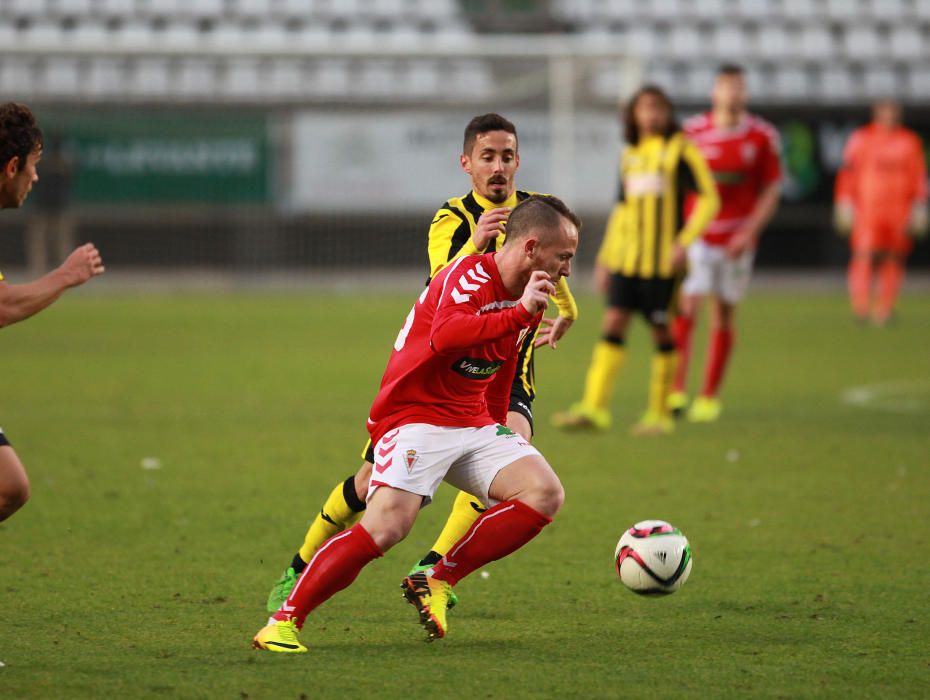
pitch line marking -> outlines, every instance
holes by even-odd
[[[877,410],[893,413],[919,413],[930,409],[930,379],[920,379],[916,380],[895,380],[851,387],[842,392],[840,398],[843,403],[854,407]]]

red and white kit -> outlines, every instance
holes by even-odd
[[[376,453],[368,497],[380,486],[389,486],[422,495],[428,502],[442,479],[488,503],[488,488],[499,470],[522,457],[540,454],[520,436],[504,428],[520,346],[526,334],[539,323],[541,314],[532,315],[504,288],[493,254],[463,257],[438,274],[417,300],[398,335],[367,424]]]
[[[712,113],[708,112],[689,118],[684,124],[684,132],[700,149],[714,175],[721,202],[720,210],[699,241],[689,247],[689,273],[683,285],[683,294],[701,296],[714,293],[731,304],[740,301],[747,291],[754,255],[754,250],[748,250],[733,260],[726,255],[726,245],[744,223],[756,204],[759,193],[767,186],[781,179],[780,142],[776,129],[766,121],[754,115],[748,115],[735,128],[723,129],[714,127]],[[685,204],[689,213],[693,203],[691,197]]]

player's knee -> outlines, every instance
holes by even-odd
[[[386,552],[405,538],[409,531],[403,524],[391,522],[379,522],[375,527],[366,528],[375,543],[382,552]]]
[[[0,484],[0,521],[7,519],[26,504],[30,495],[30,489],[28,480],[24,476],[20,479],[16,479],[4,484]]]
[[[528,505],[549,518],[554,517],[561,508],[564,502],[565,494],[561,482],[555,475],[551,474],[546,477],[538,479],[531,490],[528,499]]]

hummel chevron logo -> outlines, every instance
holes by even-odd
[[[465,275],[462,275],[459,279],[458,285],[464,289],[468,291],[472,291],[476,290],[480,288],[480,284],[471,284]]]
[[[462,303],[467,301],[471,298],[469,294],[464,294],[460,293],[457,289],[453,288],[451,295],[454,300],[456,304]]]
[[[480,286],[490,281],[491,277],[478,262],[473,269],[460,276],[456,287],[452,289],[451,296],[457,304],[470,300],[470,294],[463,293],[459,288],[468,292],[478,290]]]

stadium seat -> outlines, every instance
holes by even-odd
[[[110,58],[97,58],[90,62],[83,84],[83,90],[86,91],[88,97],[93,98],[122,97],[126,90],[125,79],[125,67],[122,60]]]
[[[325,59],[319,63],[315,76],[311,76],[308,87],[313,94],[326,97],[340,97],[348,94],[350,87],[350,74],[347,61],[343,59]]]
[[[79,18],[91,15],[94,9],[92,0],[57,0],[57,2],[51,4],[49,8],[55,15],[60,17]]]
[[[110,19],[126,19],[132,17],[136,11],[136,4],[135,0],[98,0],[97,10],[103,18]]]
[[[23,44],[38,48],[59,45],[63,40],[64,33],[59,22],[47,20],[32,23],[22,29],[19,33],[19,39]]]
[[[114,32],[113,42],[118,46],[137,48],[144,48],[153,45],[156,41],[157,35],[150,22],[135,20],[121,25],[118,31]]]
[[[669,55],[674,58],[687,59],[693,59],[699,57],[702,53],[702,44],[700,35],[696,26],[691,24],[680,24],[672,27],[667,42]]]
[[[77,63],[67,58],[59,58],[53,57],[45,60],[38,81],[42,94],[48,97],[56,97],[65,96],[72,97],[80,94],[80,81]]]
[[[253,97],[263,93],[264,73],[260,61],[249,58],[239,58],[226,63],[220,82],[219,91],[222,96],[239,99]]]
[[[2,19],[39,19],[48,17],[51,9],[49,0],[6,0],[6,7],[0,6],[3,10],[5,15]]]
[[[805,23],[809,21],[822,19],[816,0],[783,0],[783,15],[793,21]]]
[[[823,14],[832,21],[841,22],[845,22],[863,17],[867,13],[867,9],[860,0],[824,0],[824,10]]]
[[[216,70],[214,62],[205,59],[192,58],[182,60],[178,66],[175,86],[181,98],[190,98],[207,99],[212,97],[217,85]]]
[[[113,37],[112,34],[104,23],[97,21],[86,19],[78,23],[64,35],[65,42],[69,45],[92,49],[96,47],[109,45]]]
[[[35,93],[36,79],[34,68],[34,62],[28,59],[15,58],[6,58],[0,62],[0,88],[5,96],[16,99],[22,99],[30,97]]]
[[[891,65],[877,64],[879,65],[870,65],[866,67],[863,78],[865,96],[870,99],[894,98],[899,93],[900,89],[898,85],[898,75]]]
[[[888,52],[893,58],[905,61],[913,61],[917,62],[928,55],[926,37],[917,26],[909,24],[893,27],[888,40]]]
[[[783,101],[798,101],[807,98],[811,92],[809,82],[809,73],[803,67],[791,64],[778,66],[774,74],[771,88],[772,96]]]
[[[278,0],[275,11],[280,16],[286,21],[292,21],[296,20],[305,21],[312,18],[313,0]]]
[[[739,27],[729,24],[725,24],[718,27],[714,33],[712,45],[713,54],[720,60],[738,60],[739,57],[746,55],[749,48],[745,33]]]
[[[724,18],[729,17],[729,8],[725,0],[702,0],[692,4],[694,14],[698,18],[708,22],[717,22]]]
[[[300,60],[289,59],[276,59],[268,69],[265,81],[265,94],[277,98],[297,98],[305,94],[306,69]]]
[[[869,61],[884,55],[885,51],[884,40],[875,24],[863,24],[847,25],[844,35],[843,49],[845,56],[851,60],[860,61]]]
[[[782,24],[773,21],[760,25],[755,46],[759,56],[764,59],[773,60],[783,59],[793,54],[789,33]]]
[[[809,61],[827,61],[835,55],[834,39],[830,29],[823,23],[801,25],[798,33],[796,49],[799,57]]]
[[[775,18],[780,17],[777,5],[768,0],[736,0],[736,15],[744,19],[759,23],[770,18]],[[694,3],[701,6],[704,3]]]
[[[860,99],[862,92],[861,79],[855,75],[853,70],[843,65],[833,64],[828,64],[823,69],[820,76],[820,84],[818,94],[837,102],[851,102]]]
[[[917,65],[913,65],[909,67],[903,82],[904,84],[905,94],[912,100],[922,102],[926,102],[930,96],[930,72],[921,66]]]
[[[171,93],[173,88],[173,81],[170,77],[169,64],[167,59],[156,57],[146,57],[137,59],[131,64],[130,73],[127,83],[128,87],[128,93],[138,98],[161,98]]]
[[[197,46],[202,38],[197,24],[192,21],[184,21],[182,20],[169,23],[156,33],[155,37],[158,45],[174,48],[192,48]]]

